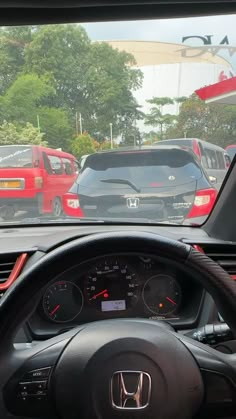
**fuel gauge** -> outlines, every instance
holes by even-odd
[[[145,284],[143,290],[142,295],[144,303],[148,310],[153,313],[157,315],[164,316],[171,315],[175,314],[178,310],[180,306],[181,302],[182,294],[180,286],[176,279],[169,275],[165,274],[158,274],[148,279]]]

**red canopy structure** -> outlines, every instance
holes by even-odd
[[[207,86],[197,90],[195,92],[199,97],[200,99],[205,101],[205,103],[218,103],[230,105],[236,105],[236,77],[233,77],[219,82],[212,85]]]

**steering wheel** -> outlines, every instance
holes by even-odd
[[[118,254],[147,254],[180,268],[201,284],[213,297],[224,318],[236,336],[236,284],[224,270],[206,256],[198,252],[188,245],[145,232],[112,232],[92,235],[76,240],[62,246],[51,252],[22,274],[0,301],[0,363],[1,367],[0,380],[1,391],[0,404],[1,419],[9,416],[9,412],[15,416],[70,419],[85,419],[136,418],[153,419],[190,418],[200,412],[201,417],[210,413],[212,407],[223,408],[223,412],[236,401],[236,356],[222,353],[173,331],[156,321],[133,319],[105,320],[79,326],[62,334],[24,350],[15,349],[13,343],[16,332],[34,310],[44,287],[63,271],[99,256]]]

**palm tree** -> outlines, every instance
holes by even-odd
[[[164,113],[163,114],[164,110],[163,108],[167,105],[174,105],[174,100],[168,97],[154,97],[151,99],[146,101],[150,104],[153,105],[150,109],[150,111],[145,117],[145,125],[158,126],[160,127],[160,140],[162,140],[163,136],[163,130],[169,126],[176,120],[176,116],[168,113]]]

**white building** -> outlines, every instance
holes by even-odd
[[[186,96],[190,96],[195,90],[233,76],[234,74],[231,64],[225,59],[208,51],[203,47],[190,47],[184,44],[178,44],[142,41],[110,41],[108,42],[113,48],[130,53],[135,57],[136,63],[135,67],[140,69],[144,75],[142,88],[133,93],[136,98],[143,111],[147,112],[149,108],[146,100],[156,97],[167,97],[176,98]],[[166,106],[165,111],[169,113],[177,113],[179,104],[174,106]],[[141,127],[147,131],[151,128]]]

